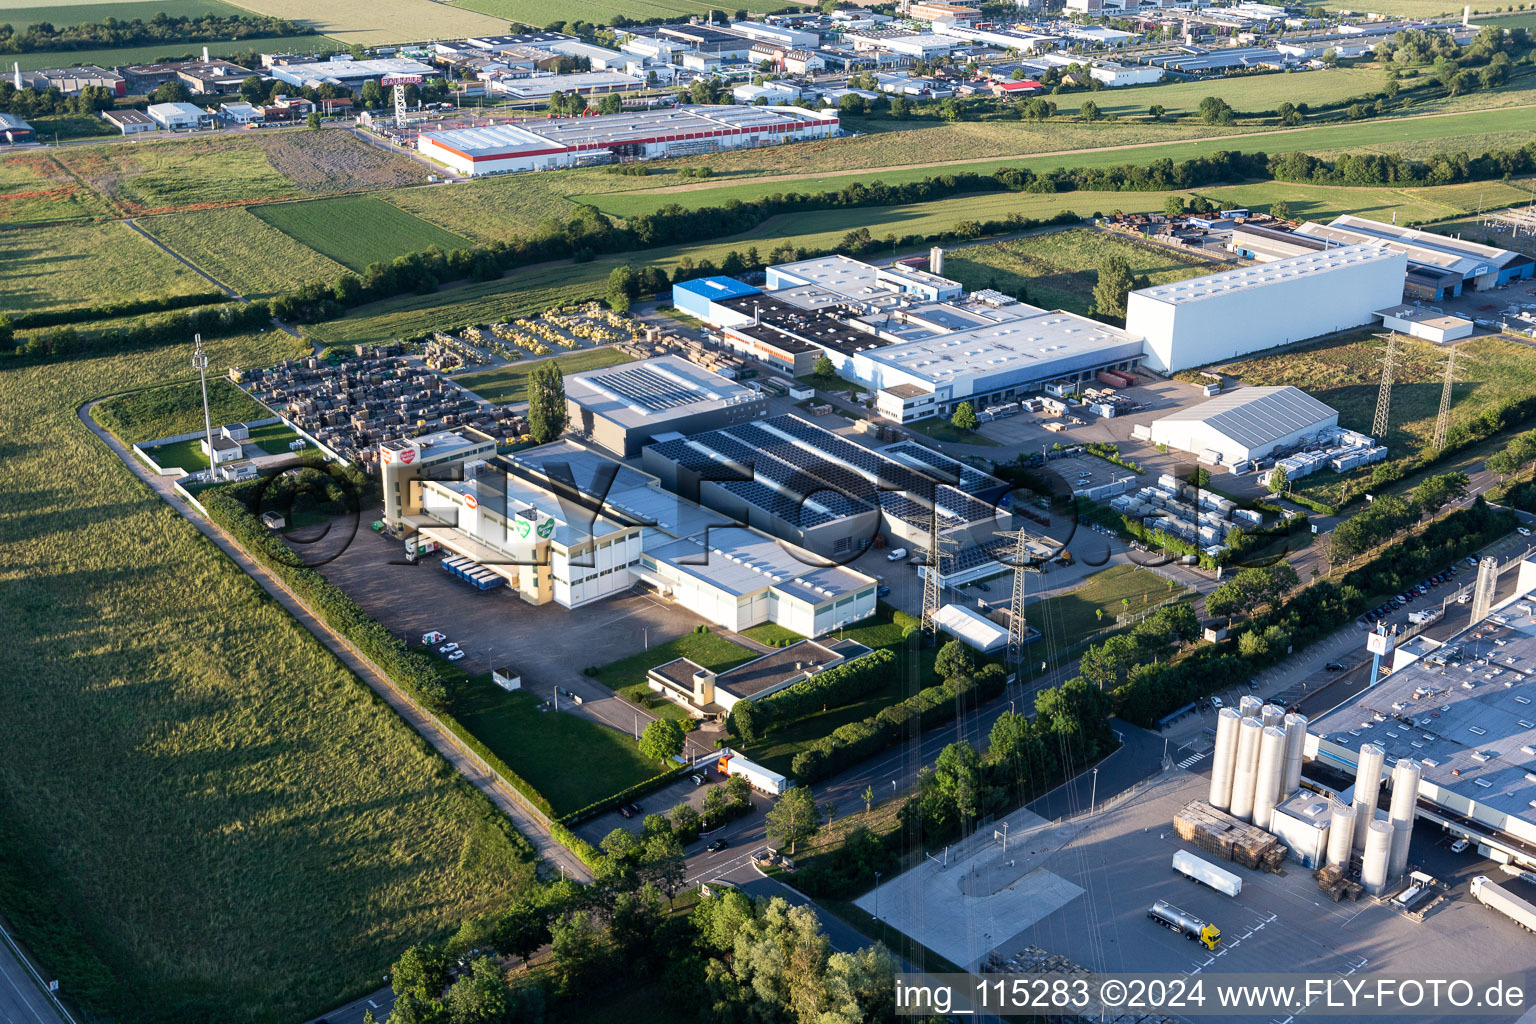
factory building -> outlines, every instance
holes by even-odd
[[[902,442],[873,451],[790,414],[648,446],[642,451],[642,464],[667,490],[833,562],[846,562],[875,543],[882,533],[891,546],[926,551],[936,505],[941,534],[954,540],[953,557],[944,565],[945,584],[956,584],[997,572],[999,546],[1013,543],[996,537],[1000,530],[1013,529],[1014,516],[997,508],[993,499],[1004,487],[998,480],[912,442]]]
[[[1389,329],[1438,344],[1443,344],[1470,336],[1475,328],[1474,321],[1464,316],[1444,313],[1435,309],[1408,305],[1400,305],[1392,308],[1378,311],[1376,315],[1380,317],[1384,326]]]
[[[686,281],[672,286],[672,305],[679,310],[707,323],[719,326],[728,326],[741,321],[742,314],[721,304],[726,300],[762,294],[759,289],[730,277],[714,276]]]
[[[725,671],[716,673],[683,656],[647,670],[647,684],[649,689],[688,709],[691,717],[723,720],[740,700],[760,700],[829,669],[870,653],[870,648],[848,639],[829,639],[824,642],[802,640]]]
[[[686,155],[828,137],[838,132],[838,114],[833,110],[811,111],[790,107],[684,106],[675,108],[588,117],[528,121],[421,133],[416,144],[419,152],[461,174],[471,176]]]
[[[1402,301],[1407,256],[1376,244],[1343,246],[1249,267],[1132,291],[1127,298],[1127,331],[1145,339],[1146,364],[1163,373],[1170,373],[1370,323],[1376,311]]]
[[[358,60],[337,57],[326,61],[296,63],[274,63],[268,69],[270,76],[293,86],[318,86],[329,83],[356,90],[369,80],[376,81],[386,76],[403,75],[417,75],[427,78],[439,77],[439,70],[432,65],[408,58],[389,58]]]
[[[1338,412],[1293,386],[1243,387],[1163,417],[1151,423],[1151,442],[1195,454],[1202,463],[1232,467],[1263,458],[1280,449],[1296,448],[1304,439],[1311,440],[1337,432]]]
[[[576,373],[564,378],[570,428],[618,457],[629,458],[660,436],[698,433],[767,417],[769,400],[763,394],[735,383],[677,356],[665,355],[651,359]]]
[[[1296,233],[1333,246],[1367,244],[1382,246],[1404,255],[1407,261],[1408,283],[1407,293],[1410,297],[1438,301],[1458,296],[1465,290],[1481,291],[1532,278],[1536,264],[1530,256],[1504,249],[1463,240],[1418,229],[1375,221],[1352,215],[1342,215],[1326,225],[1307,223],[1300,226]]]
[[[1536,869],[1536,687],[1522,667],[1536,658],[1536,632],[1532,626],[1531,586],[1536,585],[1536,562],[1521,562],[1516,594],[1485,619],[1435,647],[1431,653],[1394,670],[1376,684],[1315,719],[1307,743],[1307,756],[1357,778],[1355,804],[1368,827],[1374,823],[1378,849],[1383,831],[1387,840],[1385,869],[1375,878],[1363,878],[1368,891],[1373,882],[1394,878],[1406,863],[1406,837],[1398,838],[1417,817],[1481,845],[1480,852],[1502,862]],[[1390,804],[1377,797],[1384,777],[1390,770],[1393,780]]]

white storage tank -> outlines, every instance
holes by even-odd
[[[1255,784],[1252,822],[1260,828],[1269,829],[1271,817],[1279,800],[1284,773],[1286,737],[1282,729],[1271,726],[1262,729]]]
[[[1361,882],[1366,893],[1378,897],[1384,894],[1388,878],[1388,863],[1393,829],[1389,822],[1372,820],[1366,832],[1362,863]]]
[[[1390,878],[1401,877],[1407,866],[1410,843],[1422,773],[1422,769],[1417,761],[1409,758],[1400,758],[1394,766],[1389,818],[1393,830],[1388,869]]]
[[[1259,753],[1263,728],[1258,719],[1250,717],[1240,720],[1234,769],[1232,798],[1229,813],[1240,820],[1247,822],[1252,820]]]
[[[1287,797],[1299,790],[1305,750],[1306,733],[1309,722],[1305,716],[1295,712],[1285,715],[1284,726],[1286,737],[1286,754],[1284,778],[1282,786],[1282,794]]]
[[[1212,775],[1209,802],[1215,808],[1226,812],[1230,807],[1233,787],[1233,776],[1241,717],[1234,709],[1225,707],[1217,715],[1217,732],[1212,762]]]
[[[1272,704],[1265,704],[1261,706],[1260,717],[1265,727],[1283,727],[1285,711],[1282,707]]]
[[[1355,848],[1363,852],[1365,847],[1367,829],[1374,820],[1378,801],[1385,755],[1383,749],[1373,744],[1364,744],[1360,747],[1353,801],[1356,811],[1355,836]]]
[[[1239,707],[1240,713],[1243,718],[1258,718],[1263,704],[1257,697],[1249,696],[1243,696],[1239,702]]]
[[[1352,853],[1355,828],[1355,807],[1333,798],[1330,802],[1330,824],[1326,858],[1326,863],[1330,865],[1347,866],[1350,862]]]

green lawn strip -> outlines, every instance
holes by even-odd
[[[721,672],[760,657],[758,652],[709,632],[685,634],[641,652],[596,668],[591,674],[597,681],[633,703],[645,704],[645,698],[657,696],[647,687],[646,674],[649,669],[684,656],[713,672]],[[667,717],[686,718],[688,712],[673,702],[661,699],[652,710]]]
[[[95,407],[94,419],[127,445],[204,429],[201,386],[195,381],[138,391],[104,400]],[[269,418],[272,414],[226,378],[215,377],[207,382],[210,416],[215,432],[221,425]]]
[[[803,639],[802,635],[775,623],[764,623],[741,631],[743,635],[766,645],[776,647],[785,646]]]
[[[300,243],[360,273],[374,262],[389,262],[399,256],[421,251],[435,245],[446,251],[470,246],[470,241],[372,196],[348,196],[293,203],[270,204],[251,209],[254,215]]]
[[[1118,614],[1139,612],[1169,598],[1185,593],[1184,588],[1169,583],[1165,578],[1131,565],[1120,565],[1110,567],[1090,577],[1077,589],[1026,606],[1026,618],[1029,624],[1042,631],[1048,644],[1065,648],[1082,641],[1104,628],[1114,626]]]
[[[297,432],[282,422],[276,423],[250,429],[247,443],[256,445],[269,455],[283,455],[289,452],[288,444],[300,438]]]
[[[534,368],[545,360],[535,362],[525,361],[516,365],[455,377],[455,382],[488,400],[500,404],[527,402],[527,382]],[[614,347],[604,347],[573,352],[552,358],[564,375],[633,361],[633,357]]]
[[[555,815],[562,815],[656,776],[662,767],[640,756],[634,739],[573,712],[538,711],[539,699],[529,692],[503,690],[486,676],[470,676],[458,683],[453,717],[549,801]]]

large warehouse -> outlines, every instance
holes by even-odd
[[[1338,412],[1291,385],[1239,388],[1152,422],[1151,442],[1194,454],[1203,462],[1230,467],[1264,457],[1281,448],[1289,448],[1337,430]]]
[[[1408,291],[1413,297],[1436,301],[1458,296],[1465,290],[1480,291],[1531,278],[1536,271],[1536,262],[1529,256],[1508,250],[1409,227],[1380,222],[1352,215],[1342,215],[1326,225],[1306,222],[1297,229],[1296,234],[1331,245],[1371,244],[1383,246],[1405,255],[1408,265]]]
[[[1127,298],[1127,330],[1145,339],[1146,364],[1164,374],[1195,367],[1373,322],[1376,311],[1401,302],[1407,265],[1407,256],[1379,245],[1345,245],[1264,264],[1132,291]]]
[[[658,435],[698,433],[766,417],[769,411],[767,397],[671,354],[642,361],[576,373],[564,378],[570,427],[610,452],[625,458],[635,455]]]
[[[838,114],[832,110],[811,111],[793,107],[682,106],[674,108],[607,115],[517,122],[422,133],[416,142],[419,152],[461,174],[471,176],[695,154],[829,137],[839,130]]]

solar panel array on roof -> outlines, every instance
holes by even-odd
[[[587,378],[592,385],[607,391],[624,400],[650,411],[658,411],[696,404],[701,398],[696,389],[685,386],[683,382],[642,367],[618,370],[613,373]],[[717,396],[705,396],[711,399]]]

